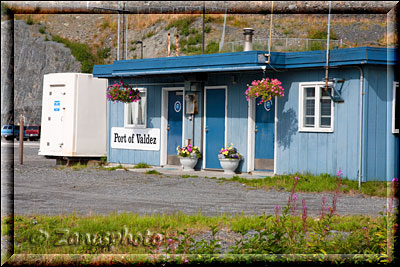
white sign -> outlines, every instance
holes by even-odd
[[[146,150],[160,150],[160,128],[130,128],[116,127],[112,127],[111,130],[110,140],[111,148],[123,149]]]

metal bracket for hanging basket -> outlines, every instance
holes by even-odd
[[[333,89],[333,96],[328,90],[327,93],[332,100],[333,101],[336,103],[343,103],[344,101],[341,94],[343,86],[345,80],[342,78],[334,78],[330,80],[329,81],[329,82],[333,82],[333,85],[329,86],[329,87]],[[340,88],[340,90],[338,87],[338,83],[341,83]]]

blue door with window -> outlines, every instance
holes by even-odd
[[[168,123],[167,128],[168,132],[167,139],[167,153],[168,155],[167,160],[167,164],[178,165],[179,163],[177,156],[177,149],[176,151],[177,146],[182,146],[182,126],[183,104],[183,96],[182,91],[168,91]]]
[[[221,167],[218,158],[218,154],[221,148],[225,146],[225,89],[221,88],[222,89],[206,89],[206,119],[205,130],[206,140],[205,151],[206,155],[205,160],[205,168],[221,169]]]
[[[266,170],[273,171],[274,165],[274,118],[275,112],[274,103],[274,99],[262,104],[258,105],[257,98],[256,102],[255,123],[255,163],[254,170]]]

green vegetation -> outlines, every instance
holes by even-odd
[[[311,28],[308,30],[308,34],[307,38],[312,39],[327,39],[327,29]],[[335,32],[334,33],[333,29],[330,29],[330,39],[332,40],[336,40],[338,39]]]
[[[144,162],[141,162],[137,164],[132,168],[138,169],[139,168],[150,168],[151,166]]]
[[[27,24],[29,25],[33,25],[34,23],[34,22],[31,16],[29,15],[28,14],[26,21]]]
[[[109,28],[110,26],[109,22],[108,21],[104,21],[100,26],[103,30]]]
[[[231,179],[219,178],[218,180],[222,182],[237,182],[255,189],[260,189],[271,190],[269,189],[290,191],[292,184],[293,177],[298,176],[300,179],[297,186],[297,190],[300,192],[333,192],[336,188],[336,177],[326,174],[322,174],[318,176],[307,174],[294,174],[292,175],[277,175],[273,177],[268,177],[256,179],[251,179],[241,178],[237,176],[233,176]],[[357,194],[362,194],[372,196],[387,197],[388,192],[389,182],[364,182],[359,190],[358,185],[358,181],[355,181],[347,179],[342,179],[342,185],[340,189],[340,193]]]
[[[40,26],[39,29],[38,29],[41,34],[45,34],[47,32],[45,31],[46,27],[44,26]]]
[[[155,32],[153,31],[152,31],[148,32],[148,33],[144,35],[142,39],[145,40],[143,39],[149,38],[155,35]]]
[[[129,170],[127,168],[122,166],[120,163],[118,166],[110,167],[100,167],[100,169],[108,171],[112,171],[120,169],[124,169],[125,171]]]
[[[190,27],[195,20],[197,18],[194,16],[186,16],[181,18],[180,18],[168,24],[165,30],[169,30],[170,28],[174,27],[178,30],[178,34],[181,35],[188,36],[191,32],[191,31]]]
[[[96,58],[94,56],[91,52],[90,48],[87,44],[79,43],[74,43],[68,40],[56,35],[52,35],[52,40],[63,44],[70,49],[72,54],[77,60],[81,62],[81,71],[84,73],[92,73],[93,67],[96,62]]]
[[[63,44],[70,49],[72,54],[77,60],[81,62],[81,72],[86,73],[92,73],[93,67],[96,64],[104,64],[104,59],[108,58],[110,54],[111,48],[99,48],[96,53],[97,54],[92,54],[91,48],[87,44],[79,43],[75,43],[56,35],[51,35],[53,41],[58,42]]]
[[[76,164],[72,165],[71,169],[74,171],[83,170],[81,169],[87,168],[87,165],[86,164],[82,164],[79,162]]]
[[[205,50],[205,54],[213,54],[218,53],[219,49],[219,44],[215,41],[211,41],[211,42],[207,44]]]
[[[1,15],[13,14],[12,13],[10,9],[6,3],[2,1],[1,4]]]
[[[191,176],[192,175],[183,175],[180,177],[185,178],[196,178],[199,176],[195,175]]]
[[[162,173],[161,173],[156,170],[148,170],[150,171],[146,171],[145,174],[156,175],[162,175]]]
[[[101,59],[105,59],[109,57],[110,56],[111,48],[105,47],[103,48],[99,48],[96,53],[97,57],[97,58]]]

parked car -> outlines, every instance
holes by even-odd
[[[3,125],[3,127],[1,129],[1,137],[7,140],[15,139],[14,138],[15,126],[11,124],[7,125]]]
[[[25,133],[28,139],[33,141],[41,139],[40,138],[40,125],[28,125],[26,129]]]

